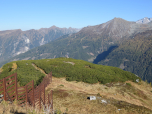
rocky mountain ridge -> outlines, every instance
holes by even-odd
[[[120,18],[115,18],[103,24],[102,24],[94,26],[90,26],[82,28],[79,32],[69,35],[63,36],[51,43],[51,42],[47,44],[44,46],[36,48],[33,50],[31,52],[36,54],[37,56],[36,58],[45,58],[44,54],[44,52],[47,53],[48,57],[52,58],[57,57],[61,57],[67,55],[68,52],[69,56],[70,57],[78,59],[82,59],[83,58],[81,57],[75,57],[80,54],[78,54],[78,48],[82,48],[81,51],[85,51],[84,52],[83,54],[80,52],[81,54],[79,55],[89,55],[89,56],[84,58],[88,58],[87,59],[83,59],[89,61],[88,59],[90,58],[94,57],[94,60],[96,56],[101,53],[108,50],[108,48],[114,45],[118,45],[121,42],[128,39],[133,38],[134,35],[148,30],[152,30],[152,22],[151,22],[148,24],[138,24],[135,22],[130,22]],[[41,48],[44,48],[46,49],[41,52]],[[73,51],[72,50],[71,46],[74,47],[75,47]],[[48,48],[51,48],[48,53],[47,50]],[[26,59],[27,58],[27,54],[25,54]],[[35,50],[40,50],[38,51],[33,51]],[[35,53],[40,53],[38,55]],[[74,55],[71,53],[75,53]],[[94,45],[94,47],[91,46]],[[57,51],[52,51],[55,50]]]
[[[9,58],[13,57],[22,53],[24,53],[29,50],[35,47],[37,47],[45,44],[56,39],[57,38],[67,34],[70,34],[75,33],[79,31],[79,29],[73,28],[61,28],[54,26],[53,26],[49,28],[42,28],[38,30],[30,29],[32,30],[22,31],[21,29],[13,30],[0,31],[0,61],[2,61]]]

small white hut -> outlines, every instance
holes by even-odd
[[[96,97],[94,96],[90,96],[90,100],[96,100]]]

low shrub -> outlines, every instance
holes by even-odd
[[[130,83],[126,83],[127,86],[131,86],[131,84]]]
[[[52,71],[52,75],[59,78],[62,77],[66,77],[66,80],[69,81],[75,81],[79,82],[81,81],[92,84],[100,82],[102,84],[104,84],[114,82],[124,82],[129,80],[134,81],[137,79],[141,80],[140,78],[134,75],[134,74],[115,67],[99,65],[87,62],[82,60],[78,60],[70,58],[58,58],[54,59],[50,59],[32,60],[27,60],[15,61],[8,63],[3,66],[3,70],[0,76],[0,80],[1,79],[4,77],[6,77],[16,72],[17,72],[18,76],[18,82],[19,80],[22,87],[32,80],[34,80],[36,86],[37,85],[42,81],[42,80],[45,75],[34,67],[33,64],[34,64],[41,69],[45,71],[44,72],[48,74],[49,73]],[[11,71],[12,66],[13,62],[16,62],[17,66],[17,69],[13,71]],[[70,64],[73,63],[75,64]]]

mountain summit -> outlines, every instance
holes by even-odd
[[[93,37],[94,39],[99,38],[113,39],[111,40],[116,41],[117,41],[124,37],[126,38],[132,36],[133,34],[137,34],[137,33],[146,31],[147,30],[152,30],[152,23],[148,24],[138,24],[135,22],[133,22],[127,21],[121,18],[115,18],[105,23],[99,25],[93,26],[84,27],[79,33],[76,34],[83,34],[83,36],[88,37],[86,38]]]
[[[136,22],[136,23],[145,24],[146,24],[152,21],[152,18],[144,17],[146,18],[141,19],[137,21]]]

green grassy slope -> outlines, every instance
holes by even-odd
[[[136,82],[136,79],[141,79],[133,74],[127,71],[124,71],[118,68],[114,67],[99,65],[98,65],[81,60],[78,60],[70,58],[58,58],[54,59],[50,59],[32,60],[28,60],[14,61],[6,64],[2,67],[3,71],[2,72],[0,75],[0,79],[3,79],[1,78],[6,77],[14,73],[15,72],[17,72],[18,76],[18,80],[20,83],[20,85],[25,85],[32,80],[36,81],[35,85],[38,85],[41,81],[44,76],[45,75],[38,70],[36,70],[32,64],[34,64],[45,71],[47,74],[52,71],[52,75],[56,77],[66,77],[66,80],[69,81],[82,81],[87,83],[91,83],[91,84],[100,82],[101,83],[103,84],[113,82],[119,82],[117,81],[123,82],[129,80]],[[12,63],[16,63],[18,68],[13,71],[11,71],[12,69]]]
[[[21,60],[23,61],[15,61],[8,63],[4,65],[3,66],[2,68],[3,70],[0,75],[0,79],[1,79],[10,75],[17,72],[17,78],[20,83],[21,86],[23,86],[27,84],[29,82],[33,80],[34,80],[35,84],[33,85],[38,85],[42,80],[45,75],[38,70],[36,70],[32,64],[32,61],[28,60],[28,61]],[[13,70],[12,69],[12,64],[15,63],[17,64],[17,69]]]

